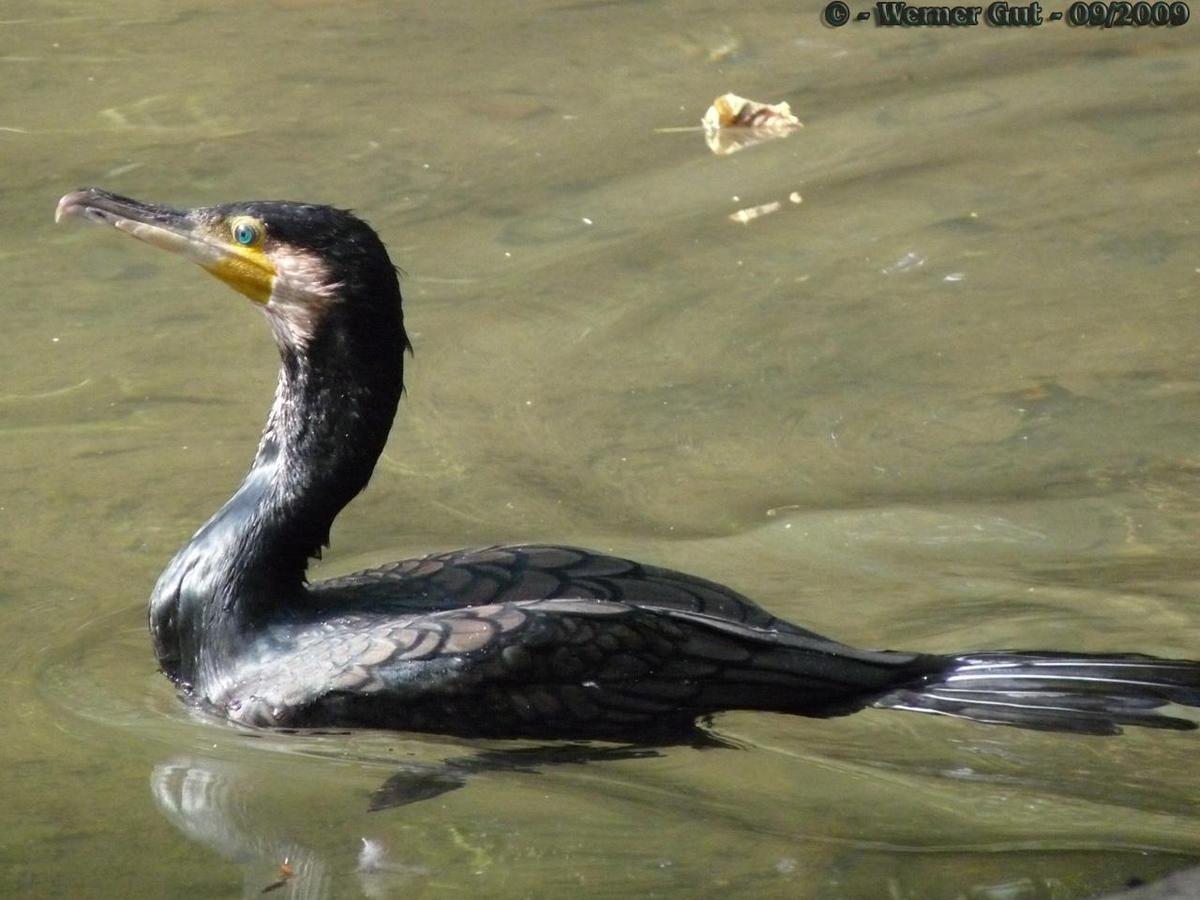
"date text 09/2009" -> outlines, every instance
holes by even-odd
[[[981,16],[987,25],[1002,27],[1030,27],[1042,25],[1045,19],[1043,7],[1037,1],[1026,5],[1015,5],[999,0],[986,7],[972,6],[913,6],[906,3],[884,1],[875,3],[875,25],[897,27],[968,27],[980,25]],[[1190,9],[1183,0],[1148,2],[1109,2],[1080,0],[1069,5],[1065,18],[1068,25],[1100,27],[1145,26],[1157,27],[1182,25],[1190,19]],[[1050,20],[1063,20],[1063,13],[1051,13]]]

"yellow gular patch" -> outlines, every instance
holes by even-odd
[[[265,231],[263,223],[253,216],[242,215],[230,218],[223,223],[224,233],[219,226],[211,236],[220,246],[221,252],[204,267],[254,302],[265,305],[272,295],[276,270],[272,261],[263,250]]]
[[[265,305],[270,299],[274,285],[276,269],[269,256],[259,247],[245,247],[230,243],[219,258],[201,263],[205,269],[239,292],[258,304]]]

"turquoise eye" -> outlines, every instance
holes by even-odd
[[[235,241],[239,244],[246,246],[250,246],[257,242],[260,233],[258,228],[253,224],[243,220],[234,224],[232,232]]]

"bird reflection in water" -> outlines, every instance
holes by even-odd
[[[344,855],[344,848],[315,849],[279,834],[262,832],[249,807],[248,777],[234,764],[200,757],[174,759],[157,765],[151,776],[151,790],[161,812],[186,838],[208,847],[244,870],[244,896],[269,895],[307,900],[329,896],[337,880],[351,874],[337,872],[324,858],[330,854]],[[540,775],[547,766],[577,765],[663,756],[653,747],[589,745],[582,742],[542,746],[489,749],[432,763],[409,762],[401,766],[371,795],[368,811],[377,812],[429,800],[464,787],[472,775],[501,772]],[[431,873],[423,866],[396,861],[381,839],[362,837],[353,874],[366,897],[388,897],[405,885],[426,878]]]

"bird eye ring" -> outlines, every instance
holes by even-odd
[[[234,221],[231,226],[232,235],[235,241],[242,246],[251,246],[257,243],[261,237],[261,227],[251,219],[243,218]]]

